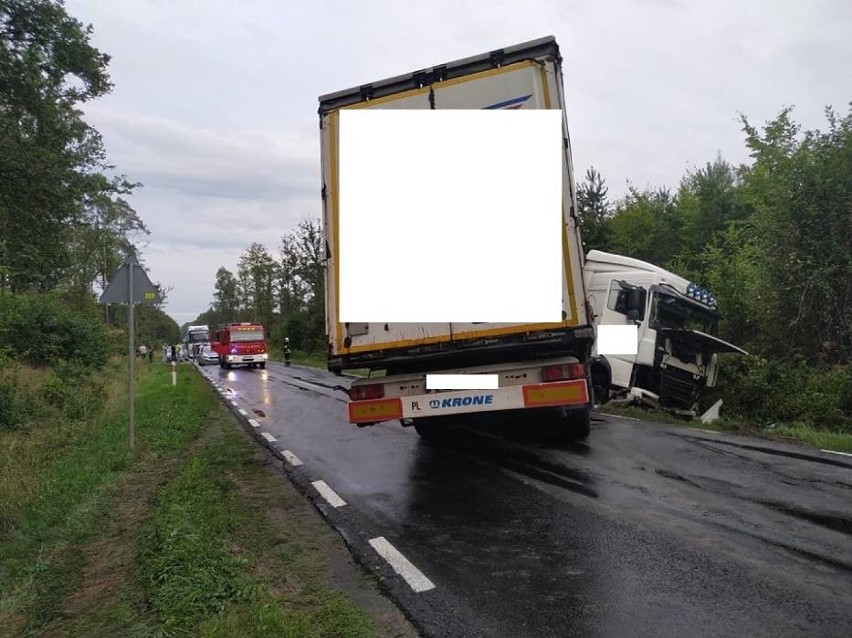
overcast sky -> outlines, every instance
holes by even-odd
[[[808,128],[824,128],[826,104],[845,114],[852,94],[852,4],[847,0],[621,0],[617,1],[569,0],[326,0],[317,3],[283,0],[66,0],[68,13],[94,27],[93,44],[110,56],[114,93],[85,107],[87,121],[102,133],[111,162],[132,180],[145,184],[130,201],[152,232],[142,255],[152,279],[173,287],[166,310],[180,325],[206,310],[212,300],[214,275],[221,265],[235,271],[240,254],[254,240],[276,253],[281,237],[305,217],[321,216],[317,96],[548,35],[555,35],[563,53],[569,126],[578,181],[590,165],[600,170],[614,196],[624,195],[629,181],[640,187],[676,186],[687,168],[713,160],[718,153],[733,163],[748,160],[736,113],[741,112],[757,125],[775,116],[784,105],[795,105],[794,118]]]

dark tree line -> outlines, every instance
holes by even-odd
[[[130,181],[109,164],[101,135],[84,120],[80,107],[109,93],[113,87],[107,69],[110,57],[90,44],[92,30],[68,14],[61,0],[1,0],[0,5],[0,306],[0,318],[34,307],[18,297],[58,299],[65,308],[100,322],[102,317],[117,327],[124,311],[119,309],[107,316],[96,305],[95,289],[102,289],[130,252],[137,253],[149,230],[127,199],[140,185]],[[151,334],[139,334],[142,339],[177,332],[177,326],[157,307],[141,311]],[[20,344],[9,343],[9,335],[0,324],[0,346],[13,351]]]
[[[213,326],[234,321],[259,321],[269,328],[273,343],[279,348],[285,336],[289,337],[294,348],[308,352],[325,352],[324,303],[324,243],[320,221],[306,218],[301,221],[294,230],[282,236],[277,253],[273,253],[260,243],[253,243],[245,249],[238,262],[235,271],[222,266],[216,271],[214,297],[209,310],[199,316],[196,322]]]

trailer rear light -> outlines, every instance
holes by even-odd
[[[585,364],[578,362],[576,363],[543,367],[541,373],[542,381],[547,382],[584,378],[586,374]]]
[[[371,385],[357,386],[350,388],[349,395],[350,399],[355,401],[384,398],[384,388],[383,384],[373,384]]]

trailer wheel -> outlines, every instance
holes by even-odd
[[[587,405],[580,409],[569,410],[563,418],[565,422],[567,436],[573,439],[585,439],[590,435],[591,429],[591,406]]]
[[[414,420],[414,428],[418,435],[424,440],[431,442],[440,443],[446,441],[448,430],[447,423],[436,419],[424,418]]]

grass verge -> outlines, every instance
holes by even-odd
[[[42,428],[0,434],[5,476],[27,475],[30,481],[12,481],[4,496],[12,501],[6,526],[0,532],[0,636],[206,636],[227,638],[241,636],[367,636],[416,635],[355,567],[345,590],[335,586],[333,572],[340,572],[340,562],[350,560],[339,539],[286,480],[271,467],[269,458],[241,431],[194,370],[178,370],[178,385],[172,388],[169,368],[157,365],[138,366],[137,415],[137,449],[127,452],[125,398],[121,396],[100,418],[62,428],[62,444],[57,447],[57,432]],[[111,392],[120,396],[123,380],[119,375]],[[354,603],[353,591],[372,608]]]
[[[770,427],[762,427],[758,425],[733,419],[723,418],[711,423],[704,423],[697,419],[689,420],[677,417],[661,411],[653,411],[633,406],[623,407],[614,407],[602,406],[598,410],[602,413],[688,428],[701,429],[759,437],[763,439],[802,444],[821,449],[852,453],[852,434],[848,433],[815,428],[805,423],[777,424]]]
[[[306,353],[298,351],[293,351],[291,358],[291,362],[296,365],[301,365],[314,368],[327,370],[327,360],[324,356],[314,353]],[[364,377],[369,377],[369,369],[354,369],[345,371],[347,376]],[[284,362],[283,356],[278,354],[270,354],[270,360],[278,362]],[[384,376],[381,374],[377,373],[372,376]]]

